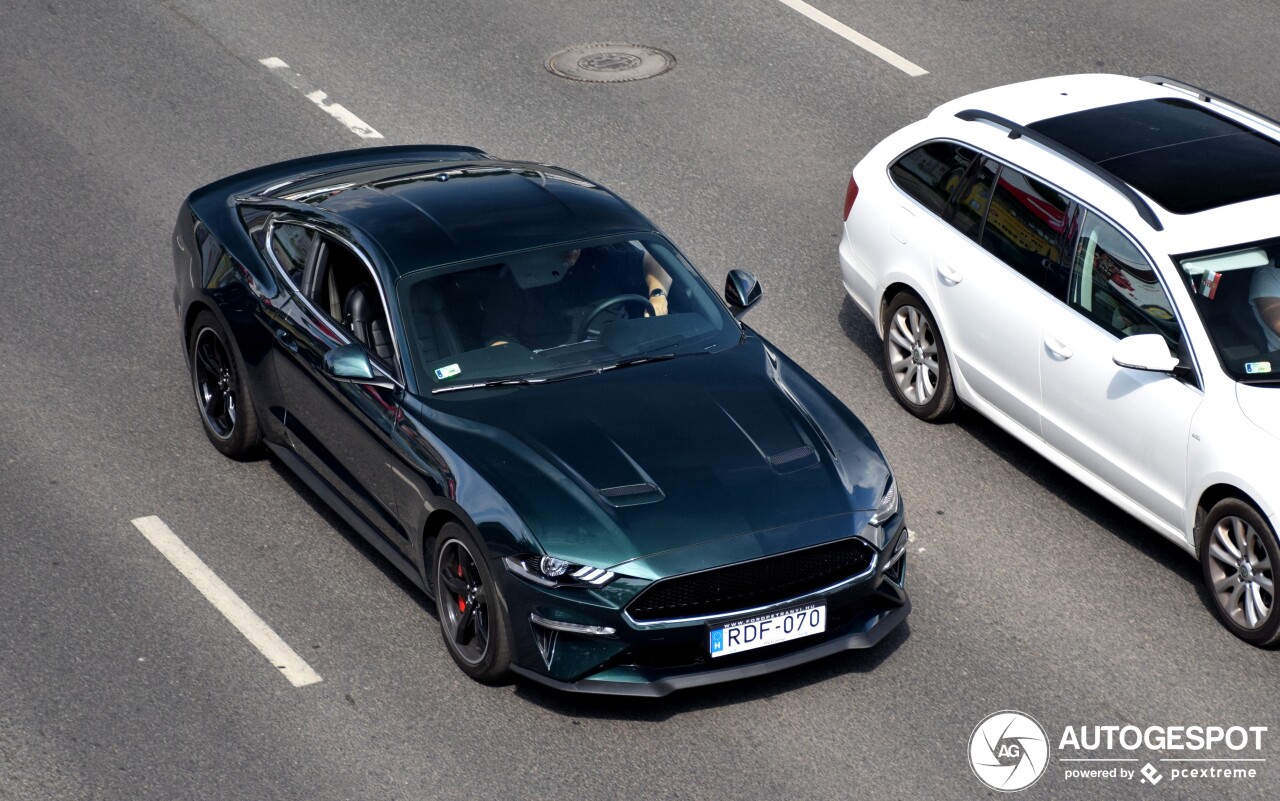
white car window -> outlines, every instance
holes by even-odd
[[[982,246],[1017,271],[1039,285],[1049,287],[1049,277],[1066,271],[1055,269],[1063,262],[1064,236],[1072,204],[1066,197],[1054,189],[1008,166],[1004,166],[1000,171],[991,199],[981,239]]]
[[[902,156],[889,169],[890,175],[897,186],[934,213],[945,218],[947,206],[952,193],[976,156],[974,151],[949,142],[931,142],[917,148]]]
[[[1151,265],[1129,239],[1111,224],[1090,210],[1084,215],[1076,245],[1069,299],[1070,306],[1119,338],[1142,333],[1160,333],[1174,346],[1180,341],[1180,330],[1170,302]]]

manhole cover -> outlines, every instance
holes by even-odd
[[[593,82],[624,82],[650,78],[666,72],[674,67],[676,59],[672,54],[657,48],[642,45],[609,43],[599,43],[571,46],[552,55],[546,62],[546,68],[555,75],[574,80]]]

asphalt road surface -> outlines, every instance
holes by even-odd
[[[1206,782],[1168,777],[1182,751],[1102,754],[1154,762],[1166,777],[1156,786],[1116,780],[1066,780],[1060,751],[1026,798],[1274,797],[1280,789],[1280,719],[1271,695],[1280,676],[1278,655],[1244,646],[1216,623],[1200,595],[1197,563],[973,414],[947,426],[924,425],[901,410],[886,392],[873,331],[842,297],[835,251],[848,168],[879,139],[953,96],[993,85],[1066,72],[1163,73],[1206,86],[1273,115],[1280,112],[1274,57],[1280,14],[1274,3],[1077,0],[820,0],[824,12],[928,71],[914,77],[774,0],[248,2],[9,0],[0,5],[0,691],[0,799],[930,799],[993,796],[970,772],[966,744],[977,722],[1002,708],[1033,714],[1055,739],[1066,725],[1267,725],[1254,779]],[[501,156],[564,164],[621,191],[677,240],[715,285],[735,266],[757,272],[766,300],[747,320],[812,371],[864,419],[894,464],[915,534],[908,576],[915,607],[908,624],[878,647],[768,677],[646,701],[569,697],[521,682],[491,688],[466,680],[446,655],[431,604],[273,460],[233,464],[208,447],[196,416],[174,316],[169,237],[178,203],[193,188],[228,173],[286,157],[377,143],[464,142]],[[295,688],[130,523],[151,515],[158,517],[323,679]],[[676,54],[677,67],[653,80],[607,85],[570,82],[545,71],[544,59],[566,45],[607,41],[652,44]],[[274,56],[386,139],[362,139],[259,61]]]

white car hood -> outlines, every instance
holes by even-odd
[[[1280,437],[1280,386],[1253,386],[1237,383],[1237,397],[1240,408],[1247,419],[1273,436]]]

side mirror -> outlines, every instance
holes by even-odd
[[[1172,373],[1179,363],[1179,359],[1171,354],[1166,340],[1160,334],[1137,334],[1121,339],[1116,345],[1113,351],[1112,361],[1118,366],[1131,369],[1154,372]]]
[[[389,389],[394,387],[394,383],[380,369],[376,368],[364,347],[357,343],[352,343],[332,349],[324,355],[322,371],[326,376],[338,382],[375,386]]]
[[[728,272],[724,292],[724,298],[730,309],[735,319],[741,319],[752,306],[759,302],[762,296],[762,289],[760,283],[751,272],[741,269],[735,269]]]

